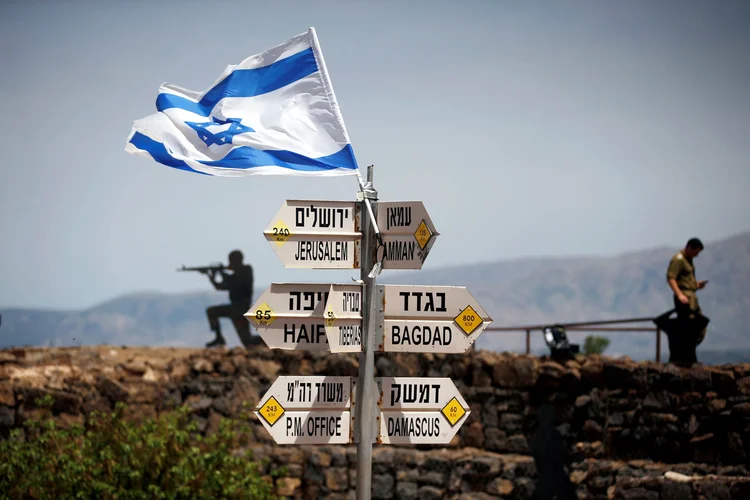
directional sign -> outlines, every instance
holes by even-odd
[[[451,441],[470,413],[468,405],[449,378],[382,377],[375,379],[380,391],[380,405],[381,411],[379,441],[384,444],[446,444]]]
[[[349,410],[351,406],[352,377],[304,376],[282,376],[277,378],[271,387],[264,395],[254,411],[263,425],[278,444],[346,444],[351,442],[351,414]]]
[[[307,268],[350,269],[360,267],[360,246],[361,238],[359,209],[356,202],[332,201],[286,200],[264,231],[265,237],[286,268]]]
[[[329,349],[332,353],[351,352],[362,352],[362,294],[361,285],[331,285],[326,304],[325,315],[326,332],[328,337]]]
[[[361,284],[302,283],[272,283],[244,315],[269,347],[273,349],[320,351],[331,351],[327,334],[337,334],[336,352],[354,352],[361,351],[361,313],[353,311],[340,312],[340,317],[326,323],[326,310],[332,289],[335,296],[330,308],[346,301],[350,309],[361,307]]]
[[[379,285],[377,289],[377,300],[383,305],[379,310],[377,339],[379,352],[422,352],[463,353],[472,345],[492,320],[489,316],[465,287],[443,286]]]
[[[377,224],[383,238],[383,246],[379,248],[377,257],[383,261],[383,269],[421,269],[436,239],[439,234],[435,228],[430,217],[421,201],[404,201],[402,202],[378,202]]]

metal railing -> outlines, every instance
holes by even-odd
[[[655,332],[655,337],[656,351],[655,356],[656,362],[660,362],[661,354],[661,330],[653,324],[653,318],[649,317],[647,318],[636,318],[570,323],[549,323],[537,325],[512,326],[508,327],[490,326],[485,329],[485,332],[496,331],[496,332],[525,331],[526,335],[526,354],[530,354],[531,348],[531,331],[543,331],[544,328],[553,325],[563,326],[567,331],[618,332]],[[637,323],[643,322],[650,322],[652,326],[610,326]]]

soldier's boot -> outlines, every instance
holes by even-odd
[[[208,308],[207,312],[210,328],[215,334],[215,338],[211,341],[206,344],[206,347],[211,347],[222,346],[226,345],[226,341],[221,332],[220,324],[214,308]]]

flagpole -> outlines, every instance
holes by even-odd
[[[362,196],[362,202],[368,209],[369,216],[363,214],[362,220],[361,275],[363,297],[362,338],[363,350],[359,356],[359,368],[355,398],[355,431],[358,435],[357,452],[357,475],[356,496],[357,500],[367,500],[371,499],[372,447],[376,422],[375,418],[374,377],[374,356],[377,303],[374,299],[375,283],[377,273],[372,272],[375,265],[373,251],[375,242],[374,235],[377,230],[375,213],[377,209],[377,192],[373,186],[373,165],[369,165],[367,172],[367,184],[363,183],[358,173]],[[373,211],[371,200],[375,206]]]

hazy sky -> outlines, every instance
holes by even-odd
[[[229,250],[241,247],[255,268],[258,286],[275,281],[347,281],[359,272],[285,270],[261,233],[285,199],[355,199],[356,178],[324,179],[285,177],[215,178],[179,171],[123,151],[132,121],[153,113],[158,86],[164,81],[201,92],[228,66],[315,26],[359,165],[375,164],[375,184],[383,201],[423,200],[440,234],[424,268],[537,255],[612,254],[659,245],[681,246],[693,234],[710,241],[750,229],[750,2],[742,1],[448,1],[205,2],[201,1],[4,1],[0,6],[0,92],[2,164],[0,168],[0,306],[86,307],[128,291],[208,289],[205,277],[175,272],[176,267],[224,260]]]

